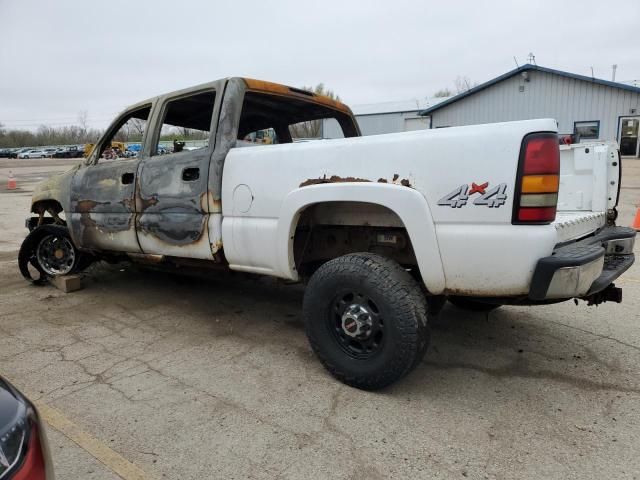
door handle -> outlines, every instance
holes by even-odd
[[[192,167],[188,168],[184,168],[182,172],[182,180],[185,181],[194,181],[199,179],[200,175],[200,169],[196,167]]]
[[[121,178],[122,184],[132,184],[134,180],[134,173],[128,172],[127,173],[123,173]]]

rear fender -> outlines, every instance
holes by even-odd
[[[276,239],[277,275],[295,280],[299,279],[294,260],[293,241],[296,227],[301,213],[310,205],[328,202],[364,202],[380,205],[393,211],[403,222],[411,241],[423,280],[429,292],[433,294],[441,294],[445,287],[445,278],[432,215],[427,201],[421,193],[409,187],[391,184],[364,183],[341,183],[310,185],[294,190],[285,198],[279,216]]]

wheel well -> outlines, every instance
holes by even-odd
[[[43,224],[47,224],[52,223],[60,225],[66,225],[66,221],[62,205],[57,200],[42,200],[33,204],[31,210],[34,213],[38,214],[37,220],[35,217],[30,220],[30,228]],[[49,216],[45,216],[47,213]]]
[[[299,215],[293,238],[293,251],[296,268],[303,277],[308,277],[324,263],[332,259],[349,253],[364,252],[376,253],[396,261],[410,271],[416,278],[420,278],[415,253],[407,229],[398,215],[387,207],[377,204],[365,202],[346,202],[341,201],[317,203],[307,206]]]
[[[50,212],[52,211],[58,214],[63,211],[63,207],[58,201],[54,200],[42,200],[33,204],[31,210],[34,213],[38,213],[38,214],[46,212],[52,213]]]

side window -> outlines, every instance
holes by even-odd
[[[159,155],[206,148],[209,146],[210,131],[215,100],[215,91],[207,91],[170,101],[165,105],[163,122],[158,137],[158,143],[154,155]]]
[[[245,92],[238,130],[236,147],[270,144],[280,144],[305,141],[326,138],[339,138],[357,136],[358,132],[352,116],[347,112],[338,110],[323,104],[310,93],[310,97],[300,95],[296,96],[295,92],[290,96],[285,96],[252,91]]]
[[[119,125],[108,138],[101,142],[100,147],[99,161],[132,158],[137,157],[137,151],[128,147],[132,145],[139,145],[147,128],[147,124],[151,108],[150,105],[141,108],[130,113],[119,121]]]

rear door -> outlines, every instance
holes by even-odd
[[[138,214],[137,221],[138,240],[143,253],[165,255],[186,258],[213,259],[208,228],[209,216],[214,207],[208,189],[209,165],[214,146],[215,128],[221,93],[215,82],[207,88],[165,97],[155,116],[153,137],[148,145],[152,154],[142,160],[136,201]]]

